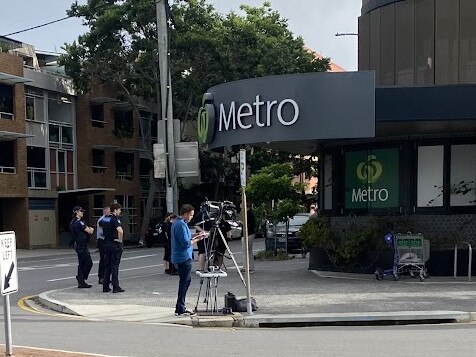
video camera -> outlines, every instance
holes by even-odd
[[[221,220],[236,222],[236,207],[233,202],[226,200],[222,202],[218,201],[211,201],[207,200],[201,203],[201,209],[205,210],[208,214],[209,218],[214,220],[217,222]]]

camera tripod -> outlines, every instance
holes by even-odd
[[[195,311],[198,311],[198,306],[203,285],[204,279],[207,279],[206,283],[204,304],[206,302],[206,311],[208,311],[209,303],[211,312],[217,312],[217,299],[218,281],[220,277],[226,277],[227,273],[220,269],[220,265],[216,267],[215,262],[217,261],[221,264],[225,253],[218,252],[217,248],[218,240],[220,239],[233,262],[244,285],[246,288],[246,283],[232,252],[227,243],[219,226],[219,220],[215,220],[214,225],[210,232],[209,238],[207,238],[205,253],[206,270],[202,272],[198,271],[196,273],[200,278],[200,286],[196,304]]]

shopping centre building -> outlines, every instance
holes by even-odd
[[[319,202],[322,214],[330,217],[332,226],[338,228],[354,223],[364,225],[372,215],[385,215],[405,219],[414,232],[420,232],[436,243],[473,240],[476,232],[476,50],[476,2],[469,0],[363,0],[359,26],[359,72],[299,74],[252,79],[228,83],[211,88],[205,96],[199,129],[201,141],[211,148],[233,145],[260,145],[303,154],[316,154],[320,157]]]

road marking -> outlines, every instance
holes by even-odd
[[[57,352],[74,355],[78,356],[82,355],[96,357],[122,357],[120,356],[115,356],[99,354],[94,354],[82,352],[77,352],[64,350],[56,349],[50,349],[34,347],[18,345],[14,345],[15,348],[21,348],[29,350],[46,351]],[[124,357],[126,356],[121,356]]]
[[[18,271],[31,271],[38,270],[51,269],[68,267],[77,266],[77,262],[71,262],[73,263],[68,263],[49,265],[40,265],[25,267],[20,267],[19,266]],[[123,261],[139,259],[158,256],[157,255],[159,254],[148,254],[150,255],[145,255],[137,256],[122,258],[121,261]],[[99,261],[94,259],[93,264],[97,264]]]
[[[120,269],[119,272],[129,271],[143,269],[154,267],[158,267],[163,266],[163,264],[159,264],[157,265],[153,265],[138,267],[124,269]],[[67,277],[54,279],[46,280],[49,282],[61,281],[62,280],[76,279],[76,277],[74,276],[72,277]]]
[[[74,319],[86,319],[84,318],[85,317],[66,314],[54,313],[50,313],[45,311],[41,311],[31,307],[26,304],[26,300],[29,300],[35,297],[37,297],[37,295],[33,295],[31,296],[26,296],[20,299],[17,304],[20,308],[24,310],[29,312],[38,314],[43,315],[59,317]]]

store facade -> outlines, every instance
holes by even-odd
[[[431,240],[435,247],[451,247],[457,241],[473,241],[476,233],[476,103],[476,23],[476,5],[470,0],[363,0],[362,14],[359,20],[359,71],[340,74],[322,73],[261,78],[228,83],[210,89],[204,97],[204,105],[199,118],[199,132],[202,142],[213,148],[232,145],[261,145],[302,154],[316,154],[320,156],[319,201],[321,212],[330,218],[333,230],[339,231],[350,225],[365,226],[372,216],[387,216],[403,220],[412,232],[420,232]]]

